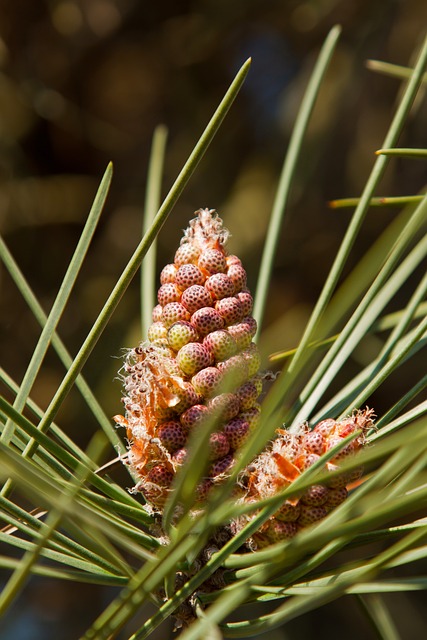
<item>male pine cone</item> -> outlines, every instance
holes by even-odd
[[[252,314],[253,299],[246,285],[246,273],[238,257],[228,254],[225,247],[229,234],[214,210],[201,209],[190,223],[175,254],[174,263],[166,265],[161,272],[157,306],[153,309],[152,324],[148,331],[148,341],[129,351],[124,365],[125,417],[116,415],[116,423],[126,427],[129,444],[128,462],[140,479],[136,487],[155,511],[161,511],[170,492],[176,472],[186,459],[188,438],[195,429],[203,428],[211,415],[215,417],[215,430],[209,437],[209,465],[204,480],[198,485],[198,502],[203,503],[212,487],[223,480],[234,463],[238,451],[258,422],[260,414],[259,396],[262,390],[262,377],[259,373],[260,361],[257,348],[253,340],[257,327]],[[293,436],[279,428],[277,438],[240,475],[236,499],[241,502],[267,498],[283,490],[322,454],[350,434],[361,432],[341,454],[331,461],[329,468],[336,469],[343,458],[359,449],[364,443],[363,432],[372,425],[372,412],[368,409],[340,422],[325,420],[310,431],[304,426]],[[344,477],[325,485],[314,485],[297,499],[285,502],[279,510],[248,542],[251,548],[258,548],[281,539],[291,537],[300,529],[324,517],[347,496],[346,485],[356,478]],[[231,523],[230,530],[235,533],[248,521],[245,517]]]
[[[216,427],[209,440],[210,465],[205,478],[198,488],[199,500],[203,500],[213,485],[221,480],[233,464],[236,452],[256,425],[261,410],[257,401],[262,389],[261,379],[258,374],[260,361],[257,349],[252,340],[256,332],[256,323],[252,315],[253,298],[246,286],[246,272],[237,256],[227,254],[225,247],[228,237],[221,220],[211,209],[198,210],[185,233],[172,264],[167,264],[161,272],[157,306],[153,310],[153,322],[148,331],[148,341],[129,351],[124,368],[124,383],[126,395],[123,399],[126,412],[125,419],[118,415],[115,420],[126,427],[129,444],[129,462],[140,478],[137,488],[155,509],[161,510],[170,491],[175,474],[186,458],[188,437],[192,431],[202,427],[210,415],[216,415]],[[224,381],[229,383],[224,391]]]

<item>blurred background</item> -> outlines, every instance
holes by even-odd
[[[168,0],[151,3],[134,0],[0,0],[0,228],[6,242],[46,311],[50,308],[74,250],[107,162],[114,162],[114,178],[103,216],[59,330],[72,355],[76,353],[140,238],[148,160],[154,127],[163,122],[169,130],[163,185],[165,196],[241,64],[252,55],[252,69],[224,124],[159,236],[158,270],[172,258],[182,232],[198,207],[217,208],[231,232],[230,250],[241,257],[247,269],[250,287],[255,287],[264,236],[280,170],[298,108],[317,54],[330,28],[339,22],[344,30],[320,96],[306,138],[279,247],[265,321],[263,353],[294,347],[317,297],[350,218],[351,210],[329,210],[328,199],[359,195],[389,125],[400,89],[398,81],[369,72],[364,64],[368,57],[410,66],[427,24],[427,6],[424,0]],[[76,638],[113,594],[105,590],[33,580],[18,611],[5,622],[2,639]],[[109,416],[120,411],[120,384],[115,378],[123,349],[140,341],[139,284],[135,279],[83,371]],[[0,271],[1,310],[0,331],[2,365],[17,382],[21,380],[40,331],[5,270]],[[345,627],[347,639],[373,636],[354,604],[343,610],[341,601],[272,634],[268,638],[331,637],[331,619],[337,631]],[[425,163],[392,160],[378,195],[416,194],[426,182]],[[70,395],[58,420],[65,431],[83,445],[97,426],[76,394]],[[32,394],[39,405],[46,408],[64,373],[54,354],[49,354]],[[352,265],[395,215],[395,209],[375,209],[368,218],[353,252]],[[400,141],[401,146],[427,146],[427,114],[418,100],[417,117],[409,119]],[[394,606],[405,625],[404,640],[418,637],[419,613],[405,596]],[[373,401],[378,413],[387,407],[400,382],[393,377]],[[352,375],[363,362],[352,361],[342,375]],[[407,371],[417,380],[422,363]],[[157,637],[170,637],[164,628]]]

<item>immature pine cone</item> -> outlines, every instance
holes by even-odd
[[[280,429],[277,437],[241,474],[241,485],[247,488],[240,502],[252,502],[273,496],[288,487],[300,476],[303,471],[319,459],[321,455],[334,447],[346,437],[359,431],[361,433],[325,465],[328,471],[336,471],[344,459],[361,449],[365,442],[365,433],[373,424],[373,410],[366,409],[340,421],[329,419],[321,421],[311,430],[303,425],[295,435]],[[253,550],[281,540],[293,537],[299,530],[321,519],[346,499],[348,492],[347,487],[359,479],[363,470],[359,468],[352,471],[337,475],[325,483],[312,485],[299,496],[291,500],[286,500],[280,508],[247,543]],[[254,515],[233,521],[230,529],[236,534]]]
[[[140,478],[137,488],[154,508],[160,509],[167,498],[175,473],[186,457],[188,435],[214,412],[218,419],[216,431],[211,434],[209,448],[210,465],[207,476],[199,487],[199,499],[203,500],[214,483],[221,481],[234,462],[235,454],[257,422],[260,410],[257,400],[262,386],[258,373],[260,362],[257,349],[252,340],[256,332],[256,322],[251,315],[253,300],[246,286],[246,273],[239,259],[225,250],[228,233],[213,210],[202,209],[190,223],[175,255],[174,263],[166,265],[161,272],[157,306],[153,310],[153,323],[148,331],[148,341],[128,352],[124,367],[125,417],[116,416],[116,422],[126,427],[129,444],[129,462]],[[220,388],[225,378],[236,386],[232,393]]]

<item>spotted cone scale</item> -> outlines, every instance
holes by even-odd
[[[227,253],[225,246],[230,235],[214,210],[201,209],[190,222],[172,263],[161,270],[158,303],[154,308],[147,341],[128,351],[123,369],[125,416],[115,416],[115,423],[126,428],[129,449],[127,461],[139,479],[134,491],[142,492],[149,510],[161,512],[171,489],[175,474],[186,459],[188,438],[195,429],[202,428],[211,415],[216,415],[215,429],[209,440],[207,473],[197,490],[200,507],[213,487],[227,477],[243,444],[258,424],[261,408],[258,402],[262,389],[259,354],[253,339],[258,328],[252,314],[253,300],[246,283],[246,273],[239,258]],[[326,466],[331,470],[337,469],[344,458],[363,447],[365,430],[372,426],[373,411],[365,409],[342,421],[324,420],[311,431],[304,425],[296,435],[278,428],[276,439],[240,474],[236,494],[236,501],[243,502],[271,497],[291,484],[303,471],[342,439],[357,431],[359,435]],[[331,482],[312,486],[297,499],[285,502],[248,542],[248,548],[256,549],[293,536],[302,528],[323,518],[346,498],[348,484],[356,480],[357,473],[331,477]],[[236,534],[249,520],[242,518],[230,522],[229,535]],[[237,385],[234,390],[224,389],[224,377]]]

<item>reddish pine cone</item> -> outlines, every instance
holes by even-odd
[[[246,273],[239,259],[227,253],[225,247],[229,234],[214,210],[199,210],[185,232],[172,264],[166,265],[161,273],[156,306],[153,311],[153,323],[148,331],[148,341],[128,353],[124,367],[125,416],[116,416],[116,422],[126,427],[129,444],[129,462],[140,478],[137,488],[153,507],[161,508],[167,497],[176,471],[185,460],[187,438],[193,429],[203,428],[203,421],[213,414],[219,419],[209,443],[211,464],[200,491],[200,500],[205,499],[207,488],[221,480],[233,464],[235,453],[256,423],[259,413],[257,401],[261,391],[261,383],[258,374],[260,360],[256,346],[252,341],[256,332],[256,320],[251,316],[253,301],[246,284]],[[224,394],[224,385],[232,381],[238,387]]]
[[[241,502],[249,502],[270,497],[284,490],[324,453],[334,447],[346,437],[358,431],[362,432],[325,465],[327,470],[336,472],[345,458],[361,449],[365,442],[364,432],[373,426],[373,410],[366,409],[340,421],[328,419],[319,423],[311,430],[303,425],[297,433],[293,434],[279,429],[277,438],[241,473],[241,486],[246,487],[246,493],[240,498]],[[294,499],[285,501],[278,511],[261,528],[247,543],[253,550],[293,536],[304,527],[308,526],[325,517],[333,509],[347,498],[347,486],[361,477],[361,469],[335,476],[323,484],[315,484],[305,490],[303,494]],[[232,523],[231,528],[234,534],[247,523],[247,517]]]

